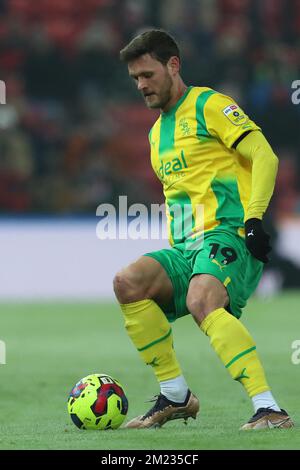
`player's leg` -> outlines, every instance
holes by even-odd
[[[115,294],[119,302],[125,318],[125,327],[130,337],[145,363],[152,366],[155,374],[158,380],[162,381],[171,377],[181,375],[181,370],[172,347],[172,331],[169,323],[161,308],[161,307],[170,303],[173,295],[173,288],[170,280],[161,265],[155,259],[143,256],[116,275],[114,281],[114,288]]]
[[[203,332],[210,338],[211,345],[218,355],[233,379],[239,381],[245,388],[250,397],[269,390],[262,366],[257,355],[256,347],[254,342],[244,325],[224,308],[228,307],[229,299],[226,289],[220,280],[212,275],[204,274],[198,274],[191,279],[187,299],[187,305],[191,313]]]
[[[125,318],[125,325],[127,332],[140,354],[143,360],[147,365],[151,365],[159,383],[161,392],[155,404],[147,414],[132,420],[126,427],[145,427],[160,426],[170,419],[195,417],[199,407],[198,401],[190,392],[184,378],[173,347],[172,329],[167,318],[162,309],[166,309],[172,304],[173,296],[173,285],[166,271],[158,261],[148,256],[143,256],[115,276],[114,283],[114,289]]]
[[[162,305],[171,303],[173,296],[173,286],[166,272],[158,261],[152,258],[146,256],[142,256],[137,260],[116,274],[114,281],[114,290],[119,303],[123,304],[151,298]]]
[[[286,413],[279,408],[272,395],[266,380],[263,368],[257,353],[255,342],[243,324],[227,310],[234,307],[235,299],[239,295],[239,291],[243,285],[243,279],[238,278],[242,268],[246,269],[245,258],[243,254],[243,244],[231,242],[227,237],[208,243],[209,250],[205,247],[199,254],[194,265],[194,275],[190,282],[187,298],[187,306],[200,328],[210,339],[211,344],[233,379],[241,383],[252,400],[256,411],[260,410],[254,419],[242,428],[244,429],[268,427],[270,421],[274,427],[292,427],[292,422]],[[202,274],[201,270],[206,273],[212,274]]]

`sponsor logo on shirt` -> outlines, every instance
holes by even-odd
[[[161,165],[159,169],[159,176],[161,180],[163,180],[168,176],[174,173],[180,172],[180,171],[185,169],[189,167],[188,166],[185,157],[183,149],[180,154],[174,158],[166,161],[161,160]]]

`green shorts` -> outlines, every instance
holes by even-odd
[[[196,274],[209,274],[214,276],[226,286],[230,304],[225,308],[237,318],[241,317],[242,309],[256,288],[262,275],[263,263],[256,259],[248,252],[243,238],[231,231],[216,230],[206,233],[200,245],[195,250],[188,249],[185,242],[174,245],[171,249],[166,249],[144,254],[157,260],[164,268],[173,285],[174,295],[172,305],[162,309],[170,322],[189,313],[186,304],[186,299],[190,280]]]

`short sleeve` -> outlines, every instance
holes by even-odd
[[[204,108],[204,117],[209,134],[221,140],[227,148],[232,148],[238,139],[250,131],[255,130],[261,130],[245,113],[231,97],[218,93],[213,93],[207,101]]]

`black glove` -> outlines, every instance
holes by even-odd
[[[264,230],[262,225],[262,221],[253,217],[245,222],[245,240],[246,246],[250,253],[257,259],[266,264],[269,260],[267,254],[271,251],[271,247],[269,243],[270,237]]]

